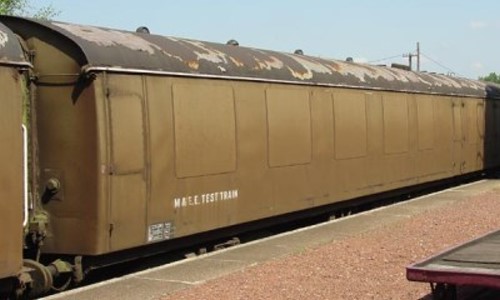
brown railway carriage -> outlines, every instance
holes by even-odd
[[[24,197],[23,188],[23,142],[22,119],[23,101],[25,100],[24,93],[26,87],[23,73],[30,65],[23,59],[24,55],[15,35],[6,27],[0,23],[0,79],[2,90],[2,96],[0,100],[0,105],[2,114],[0,121],[0,215],[0,296],[5,286],[12,286],[7,281],[12,281],[20,272],[22,267],[23,231],[23,201]]]
[[[487,129],[498,127],[498,110],[492,99],[499,96],[497,87],[471,80],[267,51],[56,22],[44,22],[1,16],[2,21],[24,39],[33,56],[33,63],[37,78],[37,136],[39,147],[40,195],[47,192],[46,183],[58,193],[45,199],[43,209],[49,213],[48,235],[41,250],[54,254],[99,255],[328,204],[358,197],[479,171],[497,166],[500,161],[497,154],[488,150],[498,146],[497,131]]]

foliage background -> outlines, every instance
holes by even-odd
[[[479,77],[479,80],[491,82],[495,83],[500,84],[500,74],[495,74],[497,73],[493,72],[488,75],[483,77]]]
[[[0,0],[0,14],[30,17],[42,19],[50,19],[58,15],[59,11],[55,10],[54,7],[50,5],[39,8],[34,7],[28,0]]]

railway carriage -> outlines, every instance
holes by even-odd
[[[46,22],[3,16],[0,20],[22,38],[31,57],[35,74],[36,124],[32,131],[32,146],[36,148],[34,191],[39,195],[32,211],[32,233],[46,237],[37,247],[44,254],[83,257],[83,261],[152,244],[171,245],[181,238],[254,221],[325,206],[361,197],[478,172],[499,166],[500,158],[492,149],[498,148],[499,113],[496,103],[500,96],[499,87],[472,80],[291,54],[58,22]],[[22,211],[17,197],[12,196],[13,210]]]
[[[24,59],[24,55],[16,36],[6,27],[0,23],[0,79],[2,94],[0,101],[2,115],[0,119],[0,218],[0,295],[14,285],[15,279],[21,271],[23,263],[22,253],[23,247],[23,212],[24,199],[26,195],[25,186],[24,160],[23,153],[28,154],[24,149],[23,137],[24,133],[22,119],[23,104],[26,100],[26,81],[24,77],[25,70],[29,69],[29,65]],[[27,214],[24,218],[27,219]]]

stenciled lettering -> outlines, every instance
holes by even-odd
[[[182,196],[183,197],[177,197],[173,199],[173,203],[174,209],[177,209],[189,207],[194,207],[204,205],[211,204],[223,201],[228,201],[237,199],[239,196],[239,190],[235,189],[236,190],[229,190],[203,194]]]

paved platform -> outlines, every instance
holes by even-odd
[[[406,218],[422,213],[429,213],[442,207],[456,204],[478,193],[496,190],[500,190],[500,180],[483,180],[477,182],[452,188],[447,190],[416,198],[409,201],[381,208],[367,212],[309,227],[223,250],[158,267],[105,282],[73,290],[60,294],[43,298],[47,300],[64,299],[143,299],[157,299],[164,295],[169,294],[181,289],[189,288],[224,275],[243,270],[247,267],[284,256],[302,252],[307,249],[346,238],[375,228],[392,224]]]

